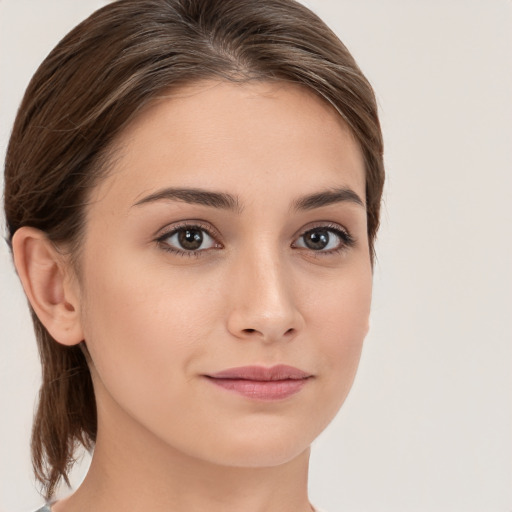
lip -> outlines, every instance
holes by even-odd
[[[268,401],[285,399],[299,392],[313,375],[291,366],[285,365],[277,365],[269,368],[261,366],[248,366],[231,368],[212,374],[205,376],[210,382],[228,391],[235,392],[251,399]]]

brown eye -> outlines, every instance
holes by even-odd
[[[181,248],[188,250],[198,250],[201,246],[203,242],[203,235],[201,230],[197,229],[183,229],[178,232],[178,240]]]
[[[320,250],[324,249],[329,245],[330,237],[328,230],[322,230],[317,230],[309,231],[303,235],[304,244],[308,248],[314,250]]]
[[[188,252],[192,253],[216,247],[218,247],[218,245],[211,235],[202,227],[190,225],[192,226],[185,226],[175,229],[169,233],[162,236],[157,240],[167,249],[172,252]]]
[[[307,249],[317,252],[328,253],[333,252],[354,245],[354,240],[349,233],[339,228],[322,226],[305,231],[292,246]]]

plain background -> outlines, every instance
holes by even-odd
[[[336,420],[314,444],[309,488],[312,502],[330,512],[355,511],[512,512],[512,206],[512,1],[502,0],[305,0],[338,34],[351,51],[377,92],[386,144],[387,181],[376,269],[372,325],[354,388]],[[0,512],[31,511],[43,502],[35,490],[29,459],[30,425],[40,377],[36,348],[24,296],[15,276],[6,243],[0,245]],[[86,15],[107,2],[96,0],[0,0],[0,155],[2,159],[16,110],[31,74],[58,40]],[[79,481],[86,463],[74,475]]]

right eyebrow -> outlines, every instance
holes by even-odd
[[[197,204],[210,207],[231,210],[240,213],[242,209],[237,197],[231,195],[226,193],[216,192],[195,188],[164,188],[144,197],[131,206],[138,206],[159,201],[180,201],[192,204]]]

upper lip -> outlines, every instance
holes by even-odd
[[[297,368],[282,364],[272,367],[254,366],[245,366],[226,369],[216,373],[207,375],[208,377],[220,379],[240,379],[258,381],[298,380],[307,378],[312,375]]]

